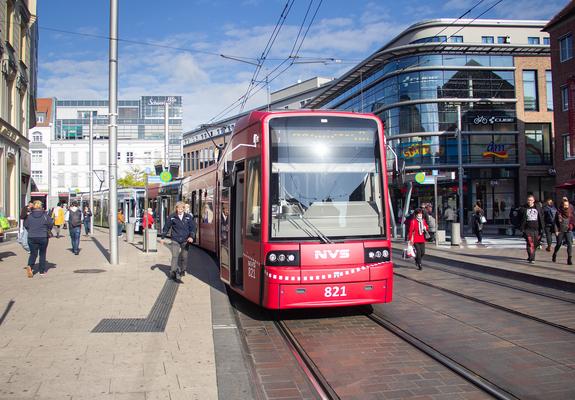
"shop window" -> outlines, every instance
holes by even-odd
[[[526,161],[527,165],[542,165],[540,164],[548,165],[552,163],[552,159],[550,127],[550,124],[525,124],[526,148]]]
[[[546,70],[545,74],[546,78],[546,90],[547,110],[549,111],[553,111],[553,98],[552,77],[552,73],[550,70]]]
[[[523,83],[524,87],[523,91],[524,99],[524,111],[538,111],[538,102],[537,81],[536,70],[523,70]]]

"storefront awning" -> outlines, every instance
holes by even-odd
[[[575,189],[575,179],[571,179],[573,180],[568,180],[561,184],[556,186],[556,188],[561,189]]]

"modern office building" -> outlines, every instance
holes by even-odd
[[[7,216],[11,223],[15,225],[22,203],[27,199],[30,177],[30,155],[28,149],[28,128],[35,123],[34,116],[34,103],[36,95],[37,55],[38,32],[35,0],[0,0],[0,175],[0,212]]]
[[[52,207],[59,201],[67,201],[72,193],[88,191],[90,178],[89,163],[89,147],[90,115],[92,115],[92,129],[94,140],[94,165],[93,178],[94,190],[104,189],[108,188],[108,101],[100,100],[74,100],[38,99],[38,118],[48,122],[49,127],[43,126],[39,119],[38,125],[31,130],[31,135],[34,146],[33,159],[34,163],[32,168],[34,179],[41,195],[39,182],[49,186],[47,204]],[[181,96],[144,96],[137,100],[119,100],[118,105],[118,177],[121,178],[134,171],[152,172],[155,165],[180,165],[181,158],[182,108]],[[166,104],[169,115],[168,121],[169,141],[165,141],[166,122],[165,118]],[[49,169],[41,169],[45,160],[49,160]],[[166,145],[168,149],[168,157],[164,158]],[[52,102],[51,108],[45,105]],[[47,143],[45,137],[50,135]]]
[[[194,129],[183,134],[183,168],[185,177],[198,173],[206,167],[215,163],[217,158],[217,147],[222,146],[232,132],[237,120],[253,110],[223,119],[208,126]],[[281,89],[270,94],[270,103],[257,108],[259,110],[293,110],[305,107],[311,99],[318,95],[332,79],[316,77]]]
[[[557,177],[557,188],[560,195],[567,195],[569,199],[575,201],[575,56],[574,36],[575,32],[575,2],[571,1],[568,5],[549,21],[544,30],[549,33],[551,41],[551,60],[552,68],[554,101],[556,105],[554,110],[555,136],[555,154]]]
[[[541,31],[546,21],[466,20],[438,19],[414,24],[331,84],[329,88],[311,101],[307,107],[369,112],[377,114],[384,121],[387,141],[398,157],[398,164],[409,179],[409,173],[422,172],[448,177],[458,172],[457,107],[461,108],[460,120],[462,144],[464,219],[468,220],[469,211],[477,200],[482,201],[489,223],[503,224],[508,217],[510,206],[524,202],[527,194],[532,193],[540,199],[553,195],[555,179],[553,165],[552,138],[553,134],[549,36]],[[395,174],[391,188],[395,212],[405,207],[406,195],[411,192],[411,208],[434,200],[433,185],[408,184],[401,179],[403,174]],[[440,182],[438,206],[440,210],[448,204],[458,209],[458,175],[454,180],[447,179]],[[391,150],[387,157],[394,159]]]

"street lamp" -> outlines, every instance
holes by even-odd
[[[463,181],[464,173],[462,153],[462,125],[461,104],[456,104],[457,114],[457,127],[456,132],[458,151],[458,183],[459,205],[458,209],[460,228],[460,238],[464,239],[463,238],[463,226],[464,222],[463,203]]]

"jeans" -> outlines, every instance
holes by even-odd
[[[547,244],[548,248],[549,247],[552,245],[554,232],[554,226],[552,225],[545,225],[545,229],[544,227]]]
[[[187,242],[182,243],[172,240],[170,247],[171,252],[172,256],[171,263],[171,272],[177,276],[181,275],[182,273],[186,271],[187,265],[188,253],[187,246]]]
[[[557,243],[555,247],[553,255],[556,256],[560,248],[564,243],[566,245],[568,258],[572,258],[573,236],[573,232],[569,231],[570,232],[562,232],[558,234],[557,239]]]
[[[524,235],[526,242],[526,248],[528,255],[528,261],[535,261],[535,254],[540,241],[540,236],[538,231],[534,230],[525,230]]]
[[[420,266],[422,262],[423,257],[425,254],[425,243],[414,243],[415,252],[416,254],[415,261],[417,266]]]
[[[84,220],[83,224],[85,229],[85,233],[87,236],[90,232],[90,230],[91,224],[90,219],[86,219],[88,220]]]
[[[60,225],[54,225],[54,228],[56,232],[55,236],[58,238],[60,237],[60,231],[62,226]]]
[[[79,247],[81,232],[81,227],[79,226],[77,227],[70,227],[69,232],[70,230],[70,235],[72,247],[72,251],[75,253],[79,252]]]
[[[32,238],[28,237],[28,244],[30,249],[30,253],[28,261],[28,265],[33,269],[34,264],[39,253],[39,272],[41,273],[45,272],[46,268],[46,257],[48,242],[48,238]]]

